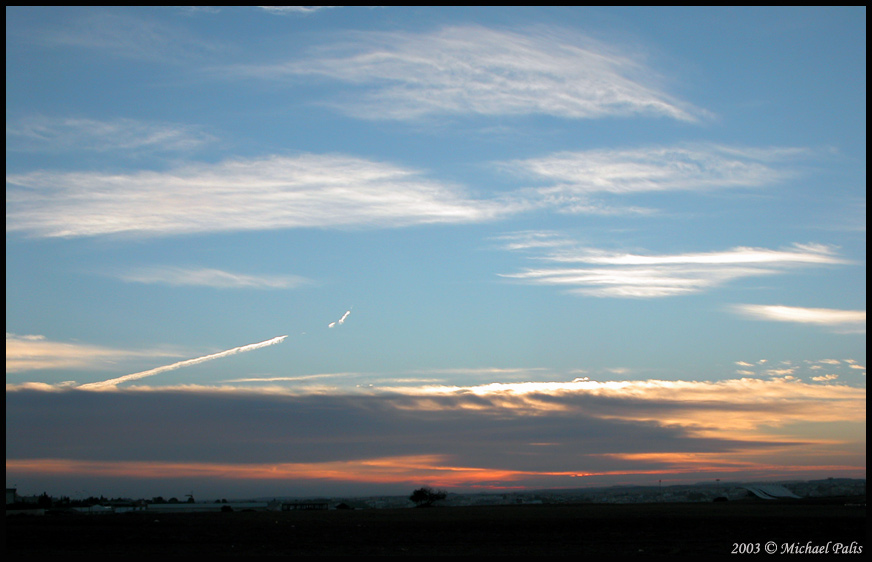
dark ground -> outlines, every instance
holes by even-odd
[[[49,514],[44,516],[6,516],[6,553],[15,557],[58,554],[119,555],[179,555],[192,554],[218,556],[354,555],[427,555],[446,556],[469,555],[671,555],[732,554],[736,544],[760,544],[761,555],[767,542],[774,541],[779,553],[785,544],[825,548],[828,542],[831,554],[836,542],[865,549],[866,527],[865,497],[819,500],[767,501],[754,500],[713,503],[534,505],[479,507],[436,507],[430,508],[190,514],[137,513],[102,515]]]

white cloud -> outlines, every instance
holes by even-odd
[[[7,150],[44,150],[57,151],[61,150],[118,151],[171,151],[190,150],[215,141],[214,137],[195,127],[171,123],[151,122],[121,118],[110,120],[100,120],[73,117],[63,118],[52,118],[40,116],[22,119],[6,126]]]
[[[260,9],[272,14],[278,15],[297,14],[301,14],[308,15],[326,9],[336,8],[338,6],[258,6]]]
[[[779,164],[808,151],[792,148],[760,148],[736,147],[708,144],[689,144],[674,146],[653,146],[631,149],[605,149],[557,153],[543,157],[509,162],[500,166],[516,174],[547,184],[533,189],[545,202],[569,212],[609,214],[647,212],[634,207],[616,208],[605,205],[593,197],[604,194],[627,195],[649,192],[680,191],[697,191],[718,189],[759,187],[789,178],[794,173]]]
[[[847,263],[825,246],[813,245],[796,245],[786,250],[739,247],[720,252],[661,255],[646,255],[612,252],[588,248],[564,250],[559,249],[538,258],[543,261],[582,264],[582,267],[529,268],[517,273],[500,275],[533,284],[566,287],[571,293],[602,297],[647,298],[674,296],[701,292],[740,278],[784,273],[790,267]]]
[[[773,377],[792,378],[797,371],[797,367],[793,367],[789,368],[775,369],[770,369],[766,370],[764,374],[768,376]]]
[[[34,38],[46,45],[63,48],[80,48],[93,50],[114,57],[162,63],[187,61],[224,51],[219,44],[195,37],[188,29],[151,19],[124,14],[101,12],[93,12],[81,17],[69,19],[64,24],[48,28]]]
[[[275,157],[188,166],[164,172],[143,172],[124,174],[43,171],[7,176],[7,232],[22,232],[45,237],[65,237],[121,234],[156,235],[310,227],[348,227],[357,226],[394,227],[433,223],[462,223],[487,221],[521,209],[524,203],[470,199],[456,187],[427,179],[417,171],[349,156],[305,154],[293,157]]]
[[[573,241],[562,236],[556,232],[548,231],[543,231],[531,230],[501,235],[493,238],[502,242],[502,248],[512,250],[523,250],[541,248],[549,248],[569,246],[575,245]]]
[[[50,369],[99,369],[116,368],[115,362],[138,357],[167,357],[175,354],[164,351],[136,351],[116,349],[93,345],[52,341],[40,335],[18,335],[6,332],[6,372],[11,373]]]
[[[760,360],[753,363],[744,361],[735,362],[736,364],[747,369],[736,372],[747,376],[779,378],[820,382],[825,382],[842,378],[846,381],[857,381],[859,376],[865,375],[865,366],[855,370],[852,366],[857,362],[851,359],[839,360],[826,359],[812,360],[807,359],[800,362],[782,361],[772,361]],[[864,371],[858,374],[857,370]]]
[[[777,305],[757,305],[745,304],[735,306],[734,310],[742,315],[763,320],[809,324],[825,326],[837,332],[850,333],[866,333],[866,310],[847,310],[793,307]]]
[[[764,248],[738,247],[726,251],[664,255],[644,255],[585,249],[578,251],[568,251],[554,252],[545,258],[550,261],[563,262],[579,262],[603,265],[632,266],[733,265],[766,265],[785,266],[793,264],[845,264],[847,261],[834,255],[833,250],[827,246],[816,244],[795,244],[792,248],[785,250],[773,250]]]
[[[119,277],[127,281],[150,284],[154,283],[178,286],[204,286],[218,288],[284,289],[298,287],[310,282],[305,278],[291,275],[259,276],[231,272],[209,268],[189,268],[164,266],[144,268],[122,274]]]
[[[365,90],[336,103],[341,109],[359,117],[381,119],[414,119],[429,115],[450,114],[512,115],[541,114],[572,118],[598,118],[608,116],[662,116],[685,121],[695,121],[703,112],[673,98],[661,90],[658,77],[644,64],[643,57],[574,33],[542,27],[524,32],[498,30],[477,26],[447,27],[429,34],[394,32],[359,34],[349,42],[323,54],[318,53],[303,61],[238,69],[242,73],[272,79],[296,76],[314,75],[358,86]]]

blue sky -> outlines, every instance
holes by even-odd
[[[865,478],[866,308],[866,8],[285,8],[6,8],[6,485],[57,494],[173,495],[195,490],[222,495],[404,492],[424,484],[459,490],[847,476]]]

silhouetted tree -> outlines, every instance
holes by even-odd
[[[447,496],[447,492],[440,490],[434,490],[431,488],[427,486],[414,490],[409,499],[416,504],[417,507],[428,507],[433,505],[437,501],[445,499]]]
[[[41,508],[52,508],[52,498],[45,492],[38,497],[37,506]]]

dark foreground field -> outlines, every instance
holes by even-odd
[[[606,555],[686,555],[739,553],[735,545],[760,545],[761,555],[767,543],[774,544],[779,553],[785,546],[829,548],[831,554],[837,543],[865,550],[865,498],[844,498],[827,502],[792,501],[788,502],[739,501],[722,503],[605,505],[532,505],[485,507],[448,507],[347,511],[240,512],[201,514],[150,514],[11,516],[6,518],[6,553],[15,557],[58,554],[122,555],[180,555],[191,554],[221,556],[248,555],[438,555],[570,555],[584,553]]]

